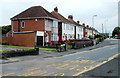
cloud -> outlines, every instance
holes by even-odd
[[[2,13],[0,13],[0,18],[2,15],[2,21],[3,19],[2,23],[0,20],[0,23],[1,25],[10,24],[10,18],[15,15],[19,13],[32,6],[40,5],[44,7],[44,8],[50,12],[53,11],[54,7],[56,7],[57,6],[59,10],[59,14],[60,13],[67,18],[67,16],[72,14],[74,18],[74,20],[78,21],[79,19],[80,23],[85,23],[91,26],[92,26],[92,16],[96,14],[98,15],[95,19],[95,23],[96,29],[100,30],[101,32],[101,28],[100,28],[105,19],[106,19],[110,20],[107,22],[109,26],[109,27],[108,31],[112,31],[112,27],[113,29],[116,25],[117,27],[117,7],[118,3],[116,3],[120,0],[1,0],[0,7],[3,7],[1,8],[0,9],[1,11],[2,9]],[[7,7],[6,5],[7,3]],[[0,19],[1,21],[1,17]],[[8,7],[9,6],[11,7]]]

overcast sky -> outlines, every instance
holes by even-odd
[[[113,32],[111,31],[115,28],[114,27],[118,26],[118,1],[120,0],[1,0],[0,3],[0,26],[7,25],[11,24],[10,18],[32,6],[37,6],[39,5],[43,7],[50,12],[53,11],[54,7],[56,7],[57,5],[59,13],[66,17],[67,19],[68,15],[73,15],[73,17],[75,21],[79,20],[81,24],[84,23],[87,25],[92,26],[92,17],[93,15],[97,15],[97,17],[94,17],[94,26],[100,33],[102,30],[102,23],[104,26],[104,30],[105,28],[107,32]]]

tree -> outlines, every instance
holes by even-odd
[[[112,33],[113,38],[116,34],[120,34],[120,27],[115,27]]]
[[[6,25],[8,26],[4,26],[0,27],[1,31],[2,29],[2,34],[7,34],[11,29],[11,25]]]

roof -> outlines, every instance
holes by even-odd
[[[11,19],[15,19],[26,18],[35,18],[44,17],[48,17],[55,18],[52,14],[47,11],[47,10],[40,6],[35,6],[31,7],[27,9],[19,14],[11,18]]]
[[[71,23],[71,22],[59,13],[55,11],[53,11],[50,13],[58,19],[62,21],[63,22]]]
[[[74,19],[68,19],[70,22],[77,26],[83,26],[81,25],[73,20]]]

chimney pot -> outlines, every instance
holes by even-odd
[[[83,23],[83,26],[85,26],[85,23]]]
[[[86,26],[89,27],[89,25]]]
[[[69,14],[68,19],[73,19],[73,17],[74,16],[70,15]]]
[[[80,22],[81,21],[77,21],[78,25]]]
[[[58,12],[58,8],[56,6],[54,9],[55,12]]]

